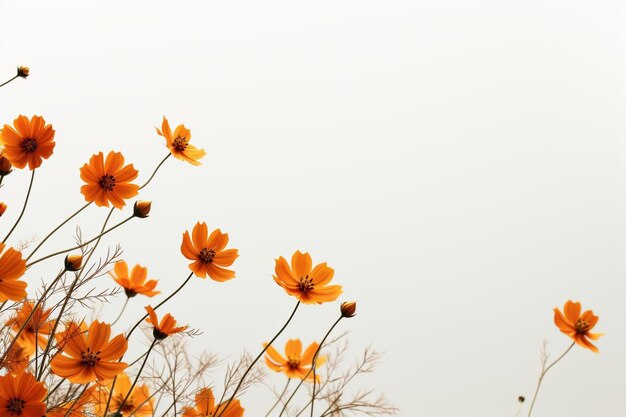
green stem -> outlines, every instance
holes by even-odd
[[[8,234],[3,239],[2,243],[5,243],[10,236],[13,232],[19,223],[23,216],[27,205],[32,188],[33,183],[36,169],[33,169],[32,172],[30,181],[26,197],[20,214],[18,218],[13,226],[10,230]]]
[[[243,383],[246,377],[251,370],[258,361],[263,355],[266,351],[285,329],[290,322],[294,316],[300,304],[299,300],[296,305],[288,319],[282,327],[270,341],[262,350],[253,361],[246,370],[239,382],[233,393],[227,402],[225,406],[216,417],[221,417],[228,408],[231,402],[232,402]]]

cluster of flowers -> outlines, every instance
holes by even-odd
[[[237,249],[227,248],[230,236],[219,229],[210,231],[206,223],[198,221],[191,231],[182,233],[181,254],[189,260],[189,274],[180,286],[158,304],[145,306],[145,315],[126,333],[112,334],[112,323],[72,319],[75,293],[88,274],[90,260],[101,238],[131,219],[149,217],[152,205],[147,201],[135,201],[130,217],[112,227],[105,227],[113,210],[121,209],[150,182],[163,163],[171,156],[196,166],[205,155],[205,151],[190,144],[191,131],[181,124],[172,130],[165,116],[156,133],[165,139],[168,152],[144,185],[137,185],[138,171],[117,151],[95,153],[80,169],[80,176],[84,183],[80,189],[86,204],[52,231],[26,256],[23,248],[8,247],[6,243],[22,219],[31,191],[35,173],[46,159],[52,157],[55,146],[55,130],[43,117],[19,115],[11,124],[5,124],[0,130],[0,184],[15,169],[31,170],[31,180],[21,213],[0,244],[0,312],[11,313],[0,335],[4,339],[0,349],[0,416],[49,417],[110,416],[151,416],[156,413],[155,394],[160,388],[142,382],[142,372],[153,349],[170,337],[190,335],[188,326],[180,325],[171,314],[164,314],[160,320],[156,312],[195,277],[224,282],[235,278],[235,272],[230,268],[239,256]],[[284,357],[272,345],[289,323],[301,304],[319,304],[336,301],[342,292],[341,285],[330,285],[335,271],[325,263],[313,264],[310,254],[296,251],[289,262],[281,256],[276,260],[274,280],[289,295],[297,299],[295,307],[284,326],[262,349],[258,356],[248,364],[234,388],[217,400],[209,386],[196,387],[189,396],[195,398],[172,413],[185,416],[241,417],[245,412],[237,396],[257,361],[264,357],[268,368],[302,383],[312,384],[311,413],[316,396],[315,385],[321,381],[316,371],[327,360],[320,352],[329,333],[341,319],[354,317],[357,303],[344,301],[339,308],[339,317],[320,343],[314,342],[303,351],[301,340],[292,339],[287,342]],[[91,204],[112,208],[99,235],[73,247],[33,259],[45,242],[66,223]],[[123,290],[128,300],[138,295],[151,297],[158,296],[157,280],[148,279],[148,269],[140,265],[130,268],[126,261],[118,259],[108,273]],[[42,293],[36,297],[24,278],[30,266],[66,254],[62,270],[44,286]],[[132,363],[124,361],[131,335],[144,322],[151,327],[151,343],[143,355]],[[19,67],[17,77],[25,78],[30,74],[27,67]],[[126,373],[136,362],[141,364],[133,377]],[[61,301],[51,303],[52,294],[61,294]],[[7,209],[7,204],[0,203],[0,217]]]

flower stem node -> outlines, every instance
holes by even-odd
[[[151,201],[146,201],[140,200],[135,202],[134,207],[134,215],[135,217],[144,218],[148,217],[151,210]]]
[[[342,317],[347,318],[351,318],[355,316],[356,314],[356,302],[342,302],[341,305],[340,309]]]
[[[26,66],[18,66],[17,69],[17,74],[19,77],[26,78],[29,76],[30,69]]]
[[[65,259],[65,267],[67,271],[71,271],[71,272],[80,270],[82,265],[82,261],[83,259],[82,255],[67,255]]]

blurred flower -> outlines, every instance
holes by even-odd
[[[18,279],[24,275],[26,268],[26,262],[22,257],[22,253],[10,247],[4,252],[5,244],[0,243],[0,251],[2,254],[0,257],[0,303],[8,300],[15,301],[19,301],[27,296],[26,289],[27,283]]]
[[[208,237],[208,229],[206,224],[197,222],[193,229],[191,238],[188,231],[184,232],[181,250],[182,253],[187,259],[195,261],[189,264],[189,266],[196,276],[203,278],[208,274],[213,280],[223,282],[231,279],[235,277],[235,272],[221,267],[230,267],[238,256],[238,249],[232,249],[224,250],[229,240],[228,234],[221,233],[220,229],[216,229]]]
[[[46,411],[45,417],[86,417],[92,413],[87,414],[85,411],[85,407],[94,401],[94,392],[98,385],[93,385],[83,392],[81,396],[77,399],[64,402],[51,408]]]
[[[40,116],[34,116],[30,119],[24,115],[20,115],[13,122],[13,127],[6,124],[0,131],[0,142],[4,143],[4,154],[14,167],[21,169],[28,165],[30,170],[37,168],[41,165],[43,159],[47,159],[52,155],[55,145],[54,138],[55,132],[51,125],[47,125],[44,119]]]
[[[9,372],[13,374],[17,374],[21,373],[25,370],[28,365],[30,360],[29,355],[26,349],[18,342],[13,344],[13,345],[7,353],[2,363],[0,363],[0,367],[5,369]]]
[[[0,408],[2,417],[11,417],[15,416],[24,417],[40,417],[46,414],[46,405],[44,402],[47,392],[44,383],[36,381],[35,377],[31,373],[24,372],[15,376],[10,374],[0,376]]]
[[[74,383],[84,384],[95,381],[108,381],[125,370],[128,365],[123,362],[118,362],[119,358],[127,351],[127,341],[123,334],[118,335],[109,341],[112,326],[95,320],[89,327],[87,334],[80,332],[68,339],[62,350],[62,354],[58,354],[49,362],[53,373]]]
[[[168,121],[164,115],[161,130],[156,128],[158,134],[166,139],[166,145],[174,157],[181,160],[186,161],[193,165],[198,165],[202,164],[197,161],[206,155],[205,151],[189,144],[191,136],[190,130],[186,128],[182,124],[177,126],[173,134],[172,133]]]
[[[160,340],[164,339],[169,336],[183,331],[188,327],[186,326],[176,327],[177,322],[172,315],[168,313],[161,319],[160,324],[155,312],[151,306],[146,306],[145,308],[148,313],[149,317],[146,321],[154,326],[153,331],[153,335],[155,339]]]
[[[6,325],[11,327],[13,331],[17,332],[24,327],[17,340],[24,348],[29,355],[36,352],[36,348],[45,349],[48,342],[48,338],[54,327],[56,320],[50,320],[51,309],[43,310],[40,305],[33,310],[35,304],[30,301],[25,301],[18,312],[6,322]]]
[[[285,350],[285,354],[286,358],[279,354],[271,345],[266,351],[265,361],[269,368],[277,372],[281,372],[286,374],[288,378],[293,378],[302,379],[309,374],[306,380],[313,381],[313,374],[308,372],[311,371],[313,359],[320,344],[313,342],[302,354],[302,342],[298,339],[291,339],[286,343]],[[323,355],[318,357],[315,363],[316,369],[325,363],[326,359]],[[266,342],[263,347],[267,346]],[[319,382],[319,374],[317,378]]]
[[[93,202],[98,206],[104,206],[109,207],[109,203],[120,210],[125,204],[124,200],[136,196],[138,193],[139,186],[130,182],[138,176],[138,172],[132,164],[124,166],[124,158],[122,154],[117,152],[110,151],[105,160],[102,152],[93,155],[89,160],[89,164],[85,164],[80,169],[81,179],[87,183],[81,187],[81,192],[84,196],[86,201]]]
[[[346,318],[350,318],[355,316],[356,314],[356,302],[342,302],[341,305],[340,309],[342,317]]]
[[[283,287],[288,294],[293,296],[302,302],[308,304],[328,302],[336,300],[342,292],[342,287],[338,285],[326,286],[332,279],[335,271],[324,263],[318,264],[312,270],[312,260],[309,254],[297,251],[292,255],[291,268],[285,259],[281,256],[276,261],[275,271],[276,275],[273,277],[276,283]]]
[[[18,66],[17,69],[17,74],[19,77],[26,78],[29,76],[29,67],[25,66]]]
[[[149,201],[143,201],[141,200],[134,203],[134,215],[135,217],[144,218],[148,217],[149,214],[151,210],[151,202]]]
[[[82,255],[67,255],[64,262],[65,268],[68,271],[77,271],[81,269],[83,257]]]
[[[594,352],[598,352],[598,348],[588,340],[597,340],[604,334],[600,333],[591,333],[598,320],[598,316],[595,316],[590,309],[581,314],[581,303],[568,300],[564,307],[564,315],[558,308],[554,308],[554,321],[559,330],[572,338],[577,344]]]
[[[115,263],[114,267],[114,271],[109,273],[113,278],[117,284],[124,288],[127,297],[131,298],[138,294],[152,297],[160,293],[160,291],[154,291],[157,284],[157,280],[150,280],[146,281],[147,277],[147,268],[137,265],[134,266],[130,274],[129,273],[127,263],[123,260]]]
[[[105,410],[110,394],[111,396],[110,409],[117,410],[122,404],[130,391],[128,398],[120,410],[123,416],[149,417],[153,415],[154,399],[150,394],[149,389],[146,384],[137,385],[131,389],[132,382],[126,373],[122,373],[117,376],[116,382],[111,393],[112,382],[102,387],[94,392],[94,399],[96,415],[102,416]]]
[[[4,214],[7,208],[7,206],[4,202],[0,202],[0,217]]]
[[[215,406],[215,398],[210,388],[202,388],[195,396],[196,407],[184,407],[182,417],[195,417],[216,416],[221,414],[221,417],[242,417],[244,413],[244,409],[240,406],[240,401],[236,399],[231,402],[226,410],[222,411],[226,405],[227,401]]]
[[[4,177],[12,172],[12,165],[8,158],[5,155],[4,151],[0,151],[0,177]],[[0,144],[1,142],[1,135],[0,137]]]

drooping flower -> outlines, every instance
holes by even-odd
[[[46,412],[46,405],[44,402],[47,392],[44,383],[36,381],[34,375],[24,372],[17,375],[7,374],[0,377],[0,416],[5,417],[42,417]]]
[[[311,343],[306,350],[302,354],[302,342],[298,339],[291,339],[286,343],[285,350],[285,357],[280,354],[271,345],[266,351],[265,361],[268,367],[274,371],[286,374],[288,378],[304,379],[306,375],[308,381],[313,381],[313,374],[311,370],[314,356],[319,346],[316,342]],[[315,365],[316,369],[325,363],[327,357],[318,355]],[[319,375],[316,375],[316,379],[319,380]],[[266,342],[263,347],[267,346]]]
[[[131,389],[132,382],[126,373],[118,374],[114,387],[111,393],[112,383],[101,386],[94,393],[93,401],[95,405],[96,415],[103,416],[110,395],[111,397],[109,410],[118,410],[124,401],[130,390],[130,394],[120,411],[124,417],[125,416],[148,417],[153,415],[154,401],[154,397],[151,397],[148,386],[144,384],[137,385]]]
[[[173,134],[168,121],[164,115],[161,130],[156,128],[158,134],[166,139],[166,145],[174,157],[181,160],[186,161],[193,165],[197,166],[202,164],[198,160],[204,157],[206,153],[203,149],[199,149],[189,143],[191,136],[191,131],[181,124],[177,126]]]
[[[27,283],[18,279],[23,276],[26,270],[26,262],[22,257],[22,253],[10,247],[5,251],[6,244],[0,243],[0,268],[0,303],[8,300],[15,301],[19,301],[26,297],[26,291]]]
[[[556,306],[554,309],[554,321],[559,330],[573,339],[577,344],[594,352],[598,352],[598,348],[588,340],[597,340],[604,334],[600,333],[591,333],[598,320],[598,316],[595,316],[591,310],[587,310],[581,314],[581,303],[568,300],[564,307],[564,315]]]
[[[127,263],[123,260],[115,263],[114,267],[114,271],[109,273],[113,278],[117,284],[124,288],[126,296],[130,298],[138,294],[153,297],[161,292],[154,290],[157,284],[157,280],[147,280],[147,268],[137,265],[134,266],[129,274]]]
[[[220,229],[214,230],[209,237],[207,225],[204,223],[197,222],[193,229],[192,238],[187,230],[184,232],[181,247],[182,254],[188,259],[194,261],[188,265],[197,277],[204,278],[208,275],[215,281],[223,282],[234,278],[236,272],[224,268],[232,265],[235,260],[238,256],[238,249],[232,249],[224,250],[229,240],[227,233],[223,234]]]
[[[111,326],[96,320],[89,327],[87,334],[76,331],[74,336],[68,338],[62,350],[63,354],[57,354],[50,363],[52,372],[60,377],[67,378],[70,382],[82,384],[96,381],[107,381],[112,379],[127,368],[127,363],[117,361],[127,351],[127,339],[121,334],[110,340]]]
[[[216,406],[214,394],[210,388],[203,388],[196,393],[195,397],[196,407],[187,407],[183,409],[182,417],[197,417],[216,416],[221,414],[222,417],[242,417],[245,411],[241,406],[239,400],[235,399],[231,402],[222,414],[222,411],[228,402],[226,401]]]
[[[312,261],[309,254],[296,251],[293,255],[291,261],[291,268],[283,256],[276,259],[275,274],[273,278],[277,284],[284,288],[287,293],[295,297],[303,303],[310,304],[327,302],[336,300],[342,292],[342,287],[339,285],[327,285],[332,279],[335,271],[324,263],[319,264],[312,268]]]
[[[56,320],[50,319],[51,309],[44,310],[40,305],[35,308],[35,303],[29,301],[25,301],[19,311],[12,317],[8,320],[6,324],[11,327],[14,332],[18,332],[23,327],[22,331],[18,338],[18,342],[23,346],[29,356],[36,352],[36,348],[44,350],[48,342],[48,338],[54,327]]]
[[[4,154],[14,167],[21,169],[28,165],[30,170],[37,168],[41,165],[43,159],[47,159],[52,155],[55,145],[54,138],[55,132],[51,125],[47,125],[44,119],[40,116],[34,116],[30,119],[24,115],[20,115],[13,121],[13,127],[6,124],[0,131],[0,140],[4,145]]]
[[[80,175],[82,180],[87,183],[81,187],[81,192],[84,196],[86,201],[93,202],[98,206],[104,206],[109,207],[109,203],[120,210],[126,203],[124,200],[136,196],[138,193],[139,186],[130,182],[138,176],[138,171],[134,168],[133,164],[124,165],[125,160],[122,154],[118,152],[110,151],[105,160],[102,152],[93,155],[90,159],[88,164],[84,164],[80,169]]]
[[[171,314],[167,313],[159,322],[155,312],[151,306],[146,306],[145,308],[149,316],[145,321],[153,325],[153,335],[155,339],[160,340],[165,339],[165,338],[174,334],[179,333],[187,329],[187,326],[176,326],[177,322]]]

